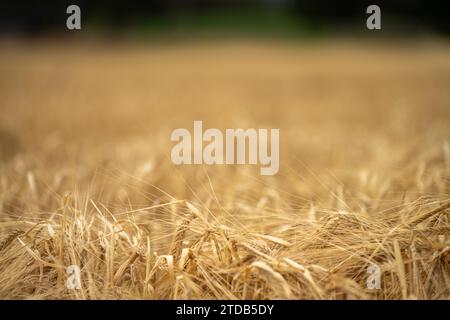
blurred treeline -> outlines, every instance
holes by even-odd
[[[98,1],[88,0],[35,1],[3,0],[0,4],[0,34],[7,34],[32,36],[52,33],[65,32],[66,9],[69,4],[78,4],[82,12],[82,28],[84,32],[94,32],[99,31],[115,34],[119,32],[126,32],[159,35],[176,34],[205,34],[232,33],[273,34],[295,36],[313,36],[323,34],[348,33],[365,33],[366,7],[372,3],[381,6],[383,34],[408,35],[433,34],[450,35],[450,21],[446,9],[448,1],[404,0],[377,1],[355,0],[326,1],[322,0],[162,0],[102,0]]]

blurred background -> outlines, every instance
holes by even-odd
[[[168,0],[90,1],[86,0],[70,1],[46,1],[32,2],[20,1],[3,1],[0,5],[0,34],[37,36],[49,33],[57,34],[65,31],[66,9],[69,4],[78,4],[82,10],[83,34],[97,32],[114,37],[121,35],[137,35],[150,37],[173,36],[204,36],[235,35],[306,37],[332,35],[343,33],[354,35],[375,36],[365,30],[366,8],[371,4],[378,4],[382,9],[383,36],[405,36],[431,34],[448,35],[450,31],[448,13],[445,9],[447,2],[443,0],[434,1],[414,0],[369,1],[365,0],[320,1],[304,0]]]
[[[20,207],[19,197],[28,197],[20,191],[27,186],[26,172],[32,172],[35,177],[58,192],[99,179],[98,189],[112,201],[125,199],[129,178],[111,173],[113,168],[159,187],[181,198],[191,198],[191,192],[174,172],[179,172],[200,195],[206,178],[196,166],[174,167],[170,160],[170,132],[176,128],[191,128],[193,120],[203,120],[204,127],[227,128],[279,128],[281,133],[280,173],[274,177],[265,177],[271,190],[284,186],[293,194],[299,194],[303,205],[313,198],[330,207],[335,206],[328,189],[322,190],[310,173],[326,176],[320,181],[330,181],[333,191],[344,185],[356,188],[352,197],[358,207],[367,205],[360,201],[358,178],[367,174],[376,176],[377,184],[394,200],[415,183],[405,179],[426,160],[424,154],[434,157],[448,144],[449,130],[450,72],[449,23],[445,1],[401,0],[381,1],[237,0],[61,1],[19,1],[1,1],[0,8],[0,125],[1,168],[5,177],[4,188],[13,191],[4,202]],[[255,199],[265,189],[252,187],[250,177],[260,178],[257,166],[209,166],[210,176],[217,191]],[[374,3],[381,7],[381,30],[366,29],[367,6]],[[81,7],[81,30],[68,30],[66,9],[72,3]],[[444,192],[447,185],[440,179],[446,175],[440,172],[417,189]],[[95,176],[100,168],[118,184],[117,188],[103,188],[104,178]],[[131,203],[147,202],[134,192],[128,194]],[[407,168],[410,162],[412,167],[402,175],[397,175],[397,167]],[[231,173],[240,183],[229,187]],[[339,180],[330,179],[329,172],[335,173]],[[380,196],[367,194],[367,199]],[[42,197],[44,204],[51,197]]]

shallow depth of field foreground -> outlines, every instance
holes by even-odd
[[[42,299],[450,299],[450,45],[425,39],[416,43],[315,43],[308,46],[286,43],[198,43],[152,45],[96,43],[2,43],[0,49],[0,285],[0,299]],[[192,128],[193,120],[202,120],[205,128],[280,128],[280,172],[274,176],[260,176],[258,165],[174,166],[170,159],[170,133],[176,128]],[[72,291],[66,287],[70,264],[81,268],[81,289]],[[368,267],[374,264],[381,269],[380,289],[367,289]]]

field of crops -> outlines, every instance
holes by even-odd
[[[170,43],[155,45],[105,43],[5,42],[0,44],[0,288],[0,299],[77,299],[450,299],[450,44],[423,39],[415,43],[318,42],[307,44],[276,42]],[[178,127],[191,129],[194,119],[211,128],[280,128],[280,169],[275,176],[261,176],[257,165],[174,165],[171,160],[171,132]],[[80,289],[67,288],[67,266],[80,266]],[[380,269],[380,288],[368,288],[369,267],[376,266]]]

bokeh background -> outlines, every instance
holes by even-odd
[[[408,36],[434,33],[448,35],[450,31],[446,9],[446,2],[441,0],[430,3],[424,0],[366,1],[345,0],[337,2],[333,1],[291,0],[219,0],[215,1],[195,0],[187,0],[117,1],[42,1],[38,3],[30,3],[26,1],[4,1],[0,6],[0,25],[2,34],[45,35],[49,32],[65,34],[64,28],[66,17],[65,10],[69,4],[78,4],[83,10],[83,34],[102,31],[114,38],[124,34],[139,34],[147,37],[188,36],[217,36],[221,34],[249,34],[263,36],[274,35],[288,37],[300,37],[337,34],[342,33],[372,37],[374,36],[362,28],[366,9],[371,4],[376,4],[382,7],[383,19],[383,36]]]
[[[45,169],[55,165],[62,168],[86,163],[84,182],[100,167],[115,166],[135,174],[140,167],[148,168],[154,181],[174,189],[184,197],[190,192],[184,185],[174,183],[164,173],[161,177],[149,168],[170,167],[170,145],[168,138],[172,129],[182,127],[191,128],[193,120],[203,120],[205,127],[230,128],[234,127],[281,128],[281,168],[283,177],[306,169],[297,163],[352,171],[358,164],[362,169],[371,162],[391,169],[405,160],[384,157],[383,153],[392,154],[390,149],[402,149],[408,145],[419,147],[417,140],[436,133],[426,145],[440,148],[446,140],[448,123],[449,53],[448,45],[449,25],[443,1],[377,1],[381,8],[382,30],[369,31],[366,27],[368,1],[164,1],[153,1],[78,1],[82,14],[82,30],[69,31],[65,26],[67,1],[30,3],[22,1],[4,1],[0,6],[0,94],[3,116],[0,121],[2,136],[2,158],[9,161],[27,155]],[[217,170],[236,171],[237,167],[213,168]],[[198,167],[180,169],[197,173]]]

